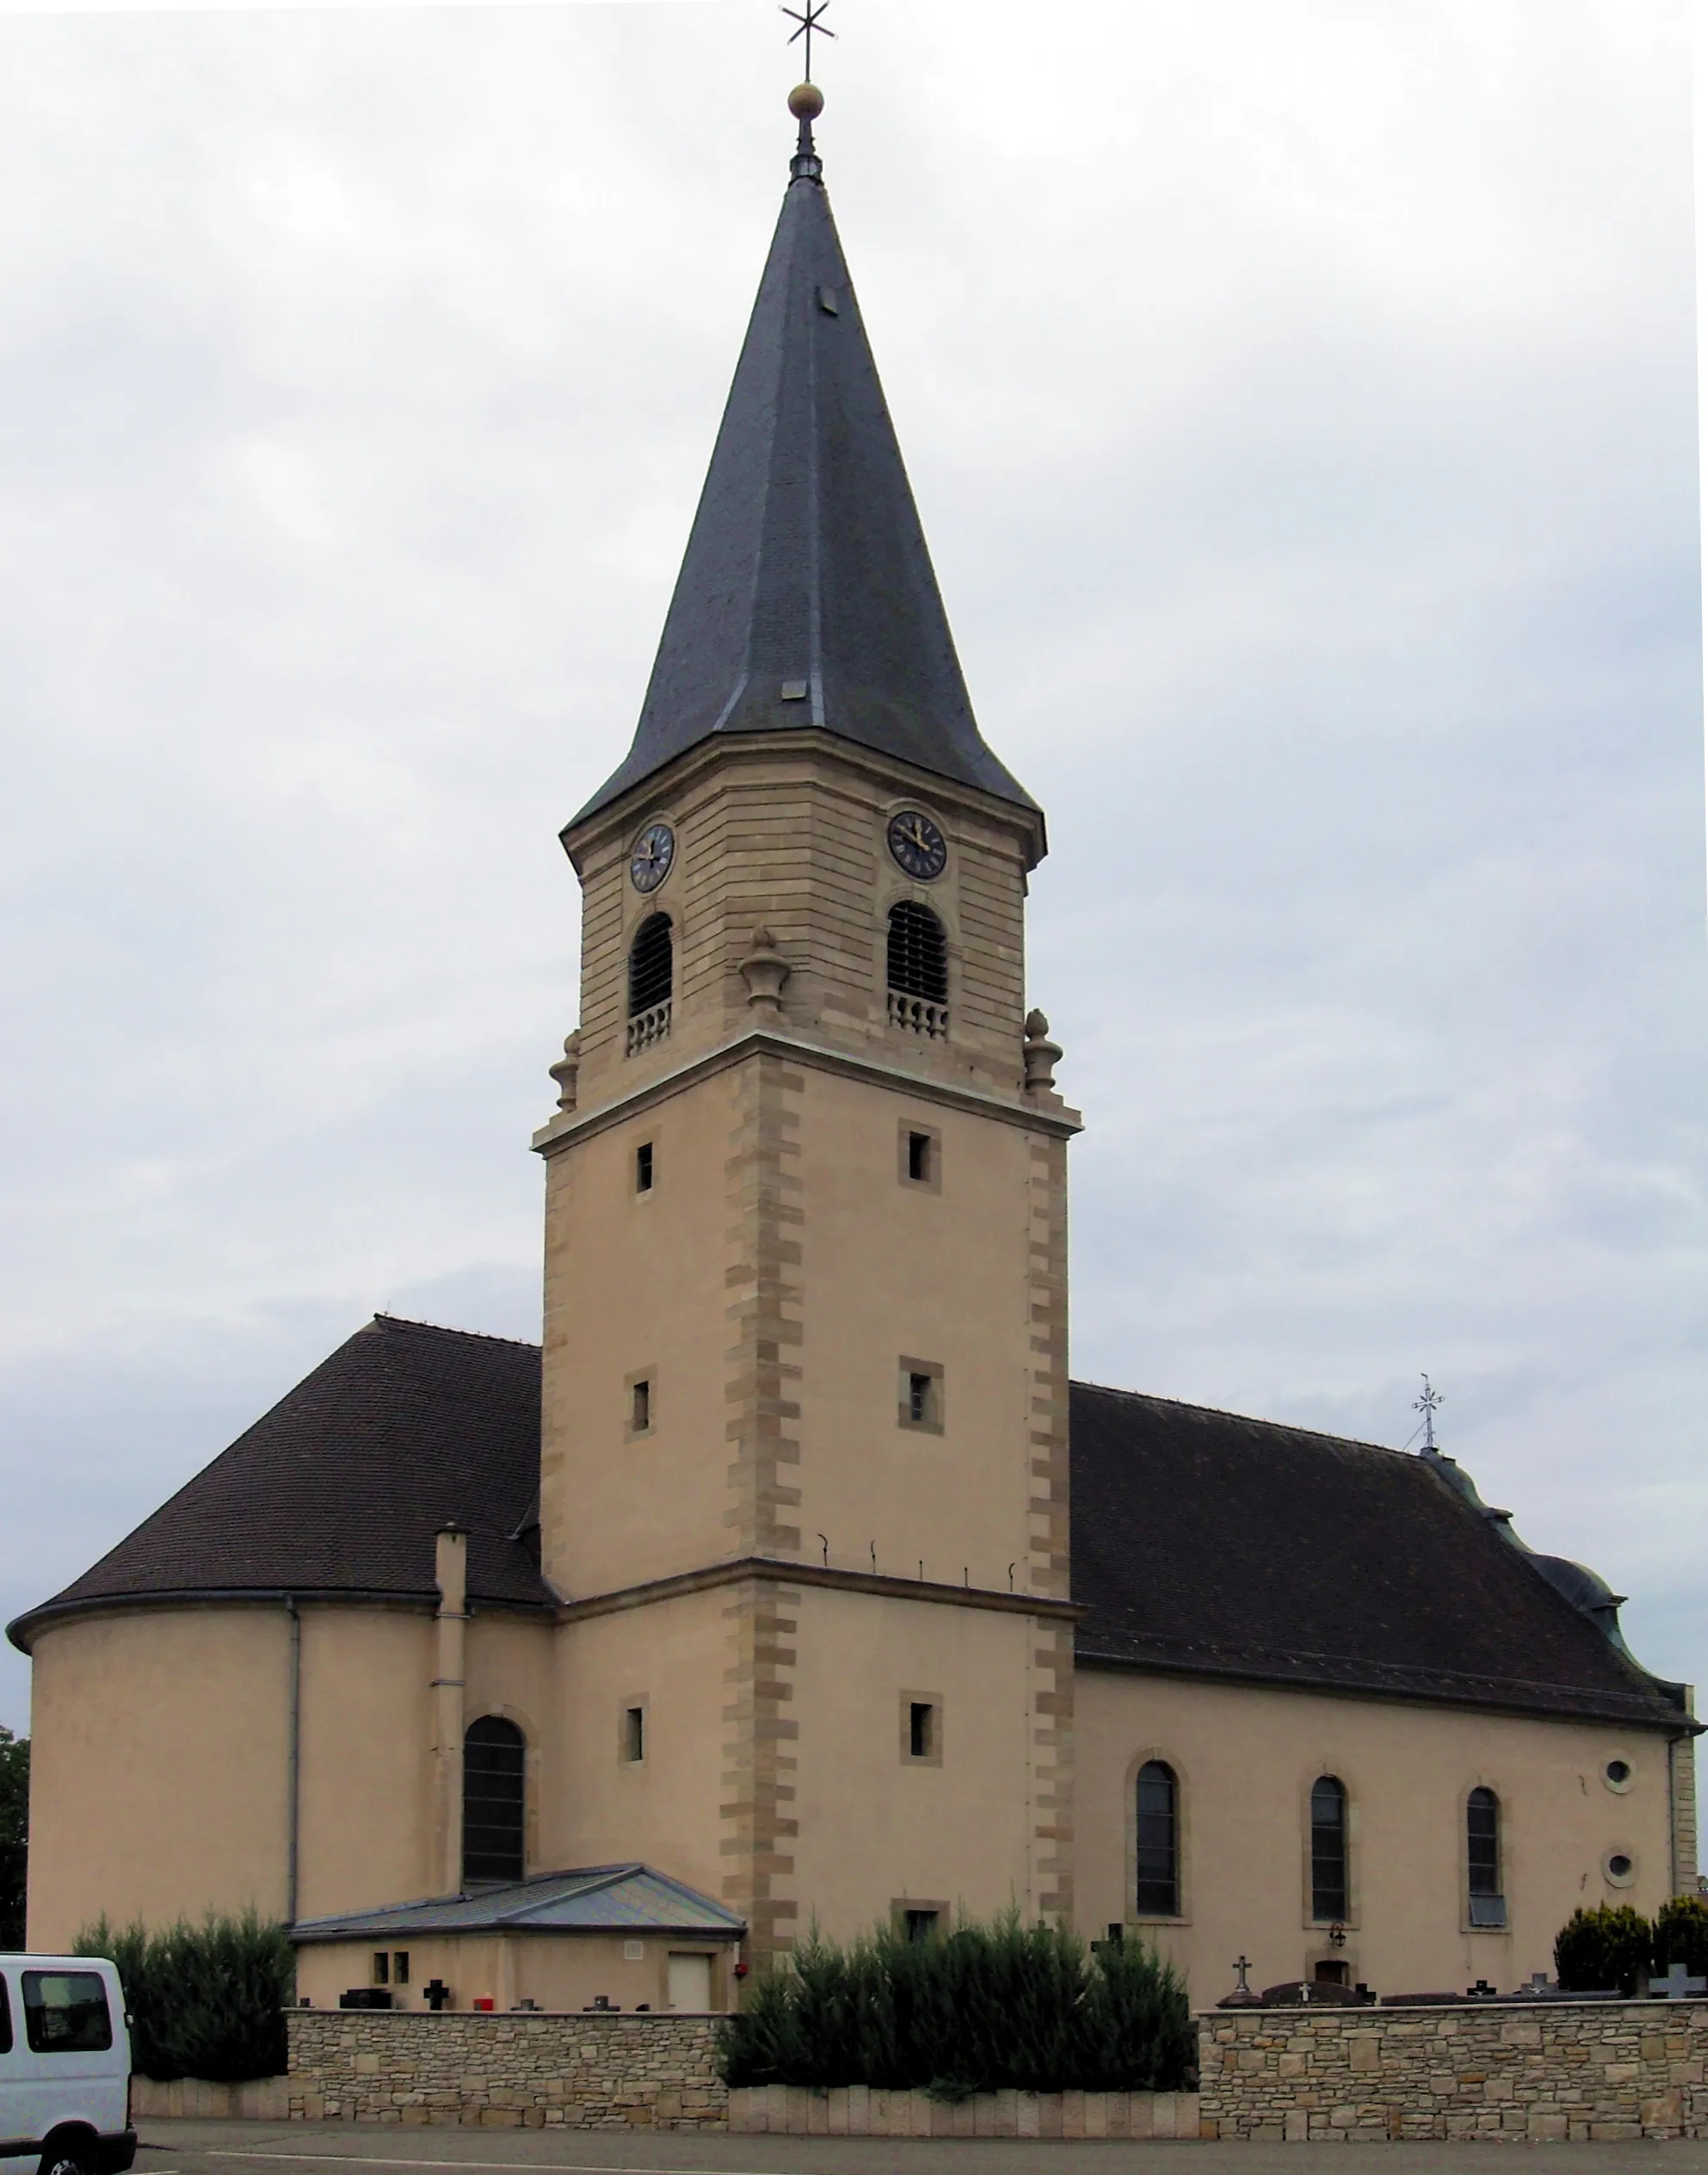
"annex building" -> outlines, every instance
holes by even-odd
[[[632,749],[562,833],[583,890],[582,999],[535,1147],[546,1171],[544,1339],[537,1346],[379,1316],[354,1335],[100,1563],[10,1627],[35,1666],[29,1941],[58,1950],[96,1915],[157,1922],[250,1903],[297,1927],[302,1993],[319,2003],[373,1983],[403,2003],[725,2007],[737,1970],[782,1953],[811,1923],[844,1937],[895,1915],[923,1938],[956,1911],[1020,1910],[1155,1940],[1211,2002],[1247,1955],[1260,1984],[1314,1975],[1409,1989],[1520,1983],[1575,1905],[1623,1898],[1649,1910],[1696,1878],[1691,1698],[1634,1662],[1599,1578],[1527,1549],[1449,1457],[1410,1454],[1070,1379],[1067,1152],[1082,1121],[1055,1088],[1056,1047],[1024,982],[1026,879],[1045,850],[1043,814],[980,736],[837,235],[811,131],[817,94],[796,93],[799,145]]]

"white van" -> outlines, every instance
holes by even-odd
[[[40,2175],[120,2175],[134,2164],[138,2138],[128,2120],[130,2048],[122,1989],[114,1963],[95,1958],[0,1955],[0,2172],[26,2175],[19,2162],[36,2160]]]

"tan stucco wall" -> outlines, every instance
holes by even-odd
[[[289,1833],[290,1623],[283,1605],[137,1610],[48,1627],[34,1642],[29,1939],[34,1947],[60,1948],[96,1916],[158,1925],[254,1903],[266,1917],[287,1914]],[[424,1609],[303,1605],[301,1611],[298,1916],[305,1918],[418,1897],[441,1889],[432,1855],[433,1620]],[[503,1711],[521,1724],[530,1742],[530,1870],[537,1870],[544,1753],[557,1737],[552,1630],[492,1612],[469,1625],[466,1716]],[[122,1791],[123,1818],[114,1818],[113,1789]]]
[[[568,1866],[642,1860],[716,1898],[729,1867],[723,1854],[726,1718],[735,1646],[727,1617],[731,1590],[717,1588],[565,1627],[558,1656],[560,1733],[546,1755],[549,1784],[541,1843],[548,1865]],[[637,1765],[625,1758],[624,1710],[637,1704],[645,1714],[644,1759]]]
[[[1154,1756],[1174,1766],[1181,1790],[1186,1921],[1142,1927],[1187,1973],[1193,2005],[1212,2004],[1232,1987],[1231,1958],[1249,1956],[1255,1987],[1310,1974],[1316,1958],[1342,1957],[1351,1976],[1387,1993],[1463,1989],[1482,1978],[1505,1990],[1551,1965],[1554,1934],[1576,1906],[1625,1901],[1650,1914],[1670,1891],[1667,1739],[1658,1734],[1426,1706],[1086,1669],[1076,1682],[1078,1857],[1082,1924],[1096,1932],[1117,1920],[1133,1927],[1131,1787],[1138,1763]],[[1308,1919],[1309,1789],[1322,1773],[1339,1776],[1350,1796],[1352,1909],[1345,1949],[1335,1952]],[[1464,1799],[1478,1785],[1493,1789],[1501,1801],[1507,1932],[1472,1931],[1464,1924]],[[1633,1884],[1615,1889],[1602,1878],[1602,1858],[1616,1849],[1635,1858]],[[1622,1795],[1606,1787],[1601,1771],[1615,1755],[1631,1763],[1634,1780]]]
[[[936,1902],[986,1915],[1016,1903],[1031,1917],[1040,1906],[1029,1870],[1032,1716],[1027,1694],[1033,1618],[922,1603],[896,1603],[829,1591],[805,1591],[800,1597],[800,1642],[792,1687],[800,1722],[796,1891],[802,1900],[802,1923],[815,1915],[825,1933],[843,1939],[866,1931],[897,1901]],[[941,1764],[919,1764],[903,1757],[903,1697],[941,1701]]]
[[[71,1620],[43,1630],[34,1647],[28,1942],[33,1950],[64,1953],[80,1928],[104,1913],[112,1923],[164,1923],[213,1907],[280,1914],[285,1905],[289,1649],[287,1621],[282,1610],[202,1608]]]
[[[546,2012],[580,2012],[602,1995],[628,2012],[644,2004],[662,2013],[669,2006],[669,1962],[673,1952],[711,1957],[713,2009],[727,2010],[734,1987],[728,1945],[686,1938],[608,1935],[418,1938],[392,1934],[363,1942],[304,1944],[297,1952],[297,1992],[320,2008],[336,2007],[345,1991],[377,1983],[372,1967],[375,1950],[409,1955],[410,1984],[392,1989],[393,2008],[422,2010],[429,2006],[422,1989],[435,1977],[452,1990],[451,2010],[471,2011],[477,1999],[491,1998],[496,2011],[508,2012],[527,1999]]]

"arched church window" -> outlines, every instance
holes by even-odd
[[[521,1880],[525,1874],[525,1740],[519,1727],[503,1717],[486,1715],[468,1725],[464,1742],[463,1879],[466,1887],[477,1882]]]
[[[1466,1835],[1470,1923],[1474,1926],[1505,1926],[1506,1915],[1501,1871],[1500,1806],[1495,1791],[1480,1786],[1470,1791],[1466,1802]]]
[[[889,912],[887,941],[888,1013],[891,1024],[933,1038],[946,1035],[948,989],[946,944],[942,924],[928,908],[911,899],[900,901]]]
[[[1347,1917],[1348,1893],[1347,1803],[1346,1788],[1336,1777],[1323,1776],[1314,1784],[1310,1796],[1310,1862],[1313,1920],[1342,1921]]]
[[[1142,1917],[1177,1917],[1180,1913],[1178,1783],[1169,1765],[1154,1759],[1143,1764],[1136,1781],[1137,1913]]]
[[[663,1039],[669,1032],[674,983],[674,951],[672,926],[669,915],[659,912],[643,921],[634,937],[629,954],[627,1052],[632,1055]]]

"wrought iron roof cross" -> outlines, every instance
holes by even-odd
[[[823,25],[822,17],[830,0],[804,0],[804,11],[783,4],[780,10],[800,26],[791,34],[787,41],[790,45],[805,39],[805,61],[804,81],[812,81],[811,40],[814,34],[834,40],[837,34]]]
[[[1423,1389],[1420,1397],[1414,1401],[1413,1408],[1424,1413],[1425,1451],[1433,1452],[1436,1447],[1434,1432],[1434,1414],[1445,1400],[1432,1386],[1427,1375],[1421,1376]]]

